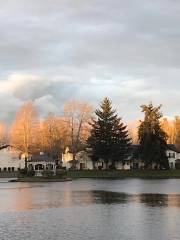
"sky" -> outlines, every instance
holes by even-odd
[[[180,26],[180,0],[65,0],[0,0],[0,120],[8,122],[12,120],[17,110],[25,102],[30,100],[34,102],[42,117],[51,112],[59,115],[62,111],[64,102],[73,99],[89,103],[96,107],[105,96],[109,97],[121,116],[127,121],[138,119],[141,115],[139,105],[147,104],[151,101],[155,104],[163,104],[164,115],[171,117],[180,114]]]

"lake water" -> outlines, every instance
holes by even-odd
[[[129,180],[98,180],[82,179],[70,182],[48,183],[4,183],[0,181],[0,240],[85,240],[157,240],[180,240],[180,180],[139,180],[135,179]]]

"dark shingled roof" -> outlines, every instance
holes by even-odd
[[[178,153],[180,153],[180,152],[176,147],[174,144],[168,144],[168,149],[174,151]]]
[[[42,154],[44,155],[38,155],[34,156],[29,160],[27,161],[30,162],[54,162],[55,160],[51,157],[46,154]]]

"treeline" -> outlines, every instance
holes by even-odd
[[[64,106],[64,114],[61,116],[57,116],[53,114],[49,114],[45,119],[40,119],[38,115],[37,110],[31,101],[23,105],[19,111],[17,112],[16,117],[10,129],[9,138],[10,144],[14,146],[25,154],[26,158],[28,158],[29,154],[36,154],[40,152],[45,152],[49,154],[54,157],[59,157],[64,150],[66,146],[69,146],[74,156],[76,155],[77,151],[84,148],[89,132],[89,126],[88,122],[90,121],[92,113],[92,108],[89,104],[83,103],[76,101],[69,101]]]
[[[35,154],[41,152],[46,152],[53,156],[59,157],[67,145],[73,154],[73,160],[75,160],[76,153],[81,150],[90,147],[93,151],[92,157],[95,161],[99,158],[103,158],[108,165],[109,159],[113,166],[117,160],[123,163],[130,153],[130,146],[134,143],[140,143],[140,153],[142,157],[148,165],[155,161],[156,163],[167,167],[167,159],[165,156],[165,151],[168,143],[175,144],[180,150],[180,118],[176,116],[174,121],[163,118],[161,111],[161,106],[155,107],[152,104],[140,106],[144,115],[144,119],[128,126],[124,124],[116,111],[112,107],[111,101],[106,97],[101,103],[99,107],[94,111],[90,104],[77,101],[70,101],[64,104],[64,112],[60,117],[50,113],[45,119],[41,119],[38,115],[37,109],[32,102],[27,102],[19,109],[13,122],[8,131],[4,123],[0,123],[0,139],[1,143],[9,141],[10,144],[14,146],[25,154],[26,158],[31,154]]]

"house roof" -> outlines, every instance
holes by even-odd
[[[4,149],[10,146],[11,145],[5,144],[0,146],[0,150]]]
[[[176,146],[174,145],[176,144],[168,144],[167,147],[168,150],[171,150],[175,152],[180,153],[180,149],[179,151]],[[138,150],[140,146],[141,145],[136,144],[138,145],[131,145],[130,147],[130,151],[134,152],[138,151]]]
[[[54,162],[55,160],[51,157],[46,154],[41,154],[43,155],[37,155],[33,156],[30,160],[27,161],[29,162]]]
[[[180,152],[174,144],[168,144],[168,150],[171,150],[175,152],[180,153]]]

